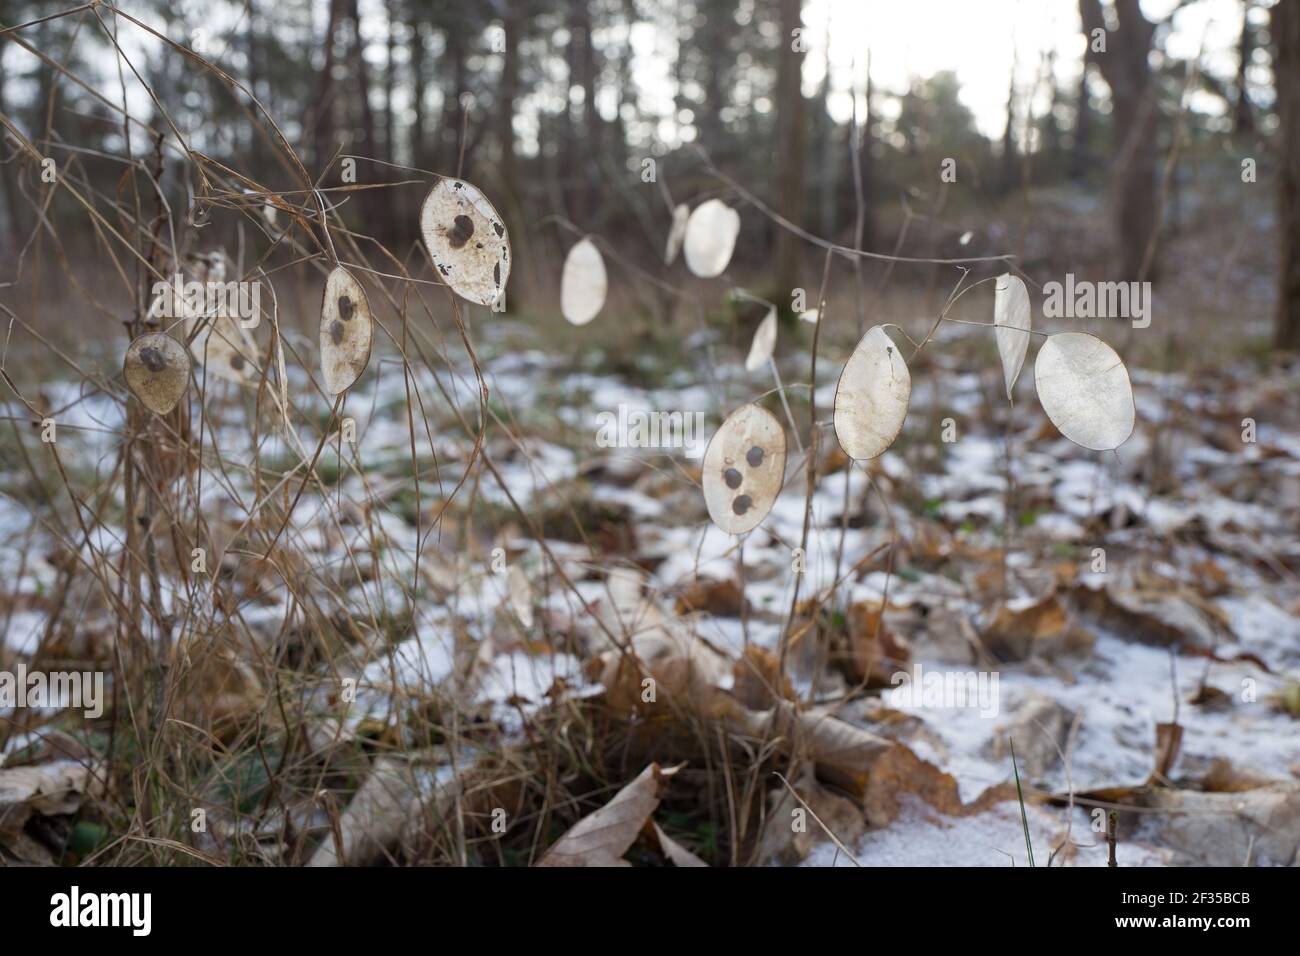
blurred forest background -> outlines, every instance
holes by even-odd
[[[1028,274],[1041,267],[1110,279],[1151,279],[1194,272],[1192,303],[1227,303],[1260,334],[1271,320],[1281,341],[1297,344],[1297,59],[1293,5],[1234,0],[949,4],[901,4],[812,0],[496,0],[476,4],[406,0],[185,0],[121,5],[173,40],[216,62],[262,104],[323,186],[339,185],[342,156],[358,157],[357,182],[366,186],[411,180],[410,168],[464,176],[494,195],[510,221],[523,283],[544,283],[559,270],[554,216],[615,240],[633,257],[657,255],[674,202],[718,185],[703,169],[704,156],[786,219],[842,244],[878,252],[936,256],[1015,254]],[[153,146],[119,107],[158,130],[165,114],[191,149],[272,192],[297,185],[263,115],[225,83],[139,29],[120,40],[147,92],[119,74],[108,35],[83,14],[39,22],[55,5],[5,1],[0,23],[36,25],[5,33],[0,62],[0,112],[41,151],[100,185],[119,179],[123,151],[145,156]],[[76,214],[76,199],[43,189],[38,167],[11,151],[2,180],[5,246],[39,259],[49,228]],[[358,191],[342,209],[349,223],[397,248],[414,242],[420,185]],[[797,238],[759,217],[746,217],[741,264],[767,270],[770,291],[804,284]],[[176,208],[188,209],[204,191],[191,166],[166,168],[162,179]],[[956,160],[956,183],[940,181],[941,162]],[[1255,166],[1244,190],[1243,159]]]
[[[520,865],[972,864],[1041,863],[1120,865],[1300,863],[1300,133],[1300,0],[121,0],[0,0],[0,666],[107,675],[105,709],[0,704],[0,862],[324,865],[385,862]],[[442,176],[479,186],[508,226],[512,266],[503,314],[455,295],[422,245],[420,204]],[[777,425],[744,455],[758,475],[731,503],[764,519],[738,536],[711,521],[701,484],[747,481],[732,467],[710,474],[680,443],[600,438],[601,416],[656,409],[709,433],[756,402]],[[850,461],[831,417],[841,371],[867,338],[909,385],[885,450]],[[1083,329],[1114,347],[1066,408],[1122,432],[1112,444],[1077,443],[1045,403],[1038,362]],[[1153,283],[1148,319],[1043,314],[1045,287],[1065,280]],[[181,273],[260,289],[256,328],[218,307],[183,317],[151,309],[153,282]],[[714,274],[669,259],[673,222],[713,198],[734,208],[741,233]],[[364,293],[365,358],[349,387],[321,388],[323,358],[357,303],[321,294],[342,268]],[[181,389],[154,415],[131,389],[128,344],[149,332],[174,336],[187,373],[138,359]],[[610,291],[588,326],[561,318],[561,263],[589,235]],[[920,667],[995,683],[989,708],[886,695]],[[1034,337],[1018,363],[989,328],[1007,271],[1024,278]],[[806,806],[820,827],[791,824]]]

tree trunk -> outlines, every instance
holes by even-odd
[[[370,100],[370,89],[369,70],[363,54],[363,41],[360,33],[358,0],[349,0],[348,16],[351,22],[352,42],[349,52],[349,65],[357,84],[357,100],[359,109],[360,129],[360,150],[365,156],[378,158],[375,118]]]
[[[1271,33],[1276,46],[1274,70],[1276,89],[1276,105],[1279,122],[1277,151],[1279,220],[1281,248],[1276,326],[1276,344],[1281,349],[1300,350],[1300,9],[1295,0],[1281,0],[1271,10]]]
[[[4,194],[7,215],[6,234],[15,249],[21,244],[20,211],[20,201],[14,174],[7,171],[0,177]],[[0,48],[0,112],[9,115],[9,108],[6,101],[5,80],[6,80],[3,63],[3,53],[5,48]]]
[[[1017,181],[1017,157],[1014,137],[1016,97],[1015,76],[1017,65],[1017,58],[1013,55],[1012,68],[1009,83],[1006,111],[1006,122],[1002,143],[1000,182],[1002,191],[1008,193],[1015,188]]]
[[[349,50],[349,68],[357,84],[356,94],[359,108],[360,142],[359,151],[362,156],[370,158],[382,158],[378,150],[375,119],[370,100],[370,86],[369,71],[363,54],[363,39],[360,32],[358,0],[349,0],[348,16],[351,22],[352,41]],[[360,205],[369,219],[367,231],[378,232],[385,230],[388,224],[388,216],[384,207],[388,197],[380,190],[361,192]],[[371,176],[381,167],[371,166]]]
[[[334,109],[335,87],[333,76],[335,61],[335,42],[342,9],[343,0],[331,0],[324,39],[325,61],[318,78],[318,89],[314,120],[314,154],[315,164],[320,170],[332,158],[335,142]]]
[[[407,22],[410,33],[410,48],[409,52],[412,87],[412,123],[409,136],[410,150],[410,164],[418,168],[426,168],[426,149],[425,86],[427,81],[426,62],[425,29],[424,21],[414,10],[414,5],[409,9]]]
[[[1115,0],[1114,9],[1119,18],[1119,29],[1105,33],[1106,51],[1092,54],[1111,92],[1113,128],[1112,198],[1116,230],[1115,279],[1144,280],[1154,278],[1154,245],[1157,227],[1158,168],[1155,87],[1148,63],[1155,27],[1142,16],[1138,0]],[[1079,0],[1086,42],[1092,44],[1092,30],[1105,27],[1100,0]]]
[[[875,142],[872,130],[874,118],[870,51],[868,51],[864,93],[864,111],[861,122],[858,162],[860,171],[863,208],[860,233],[857,237],[860,248],[869,249],[874,247],[876,235],[873,198],[876,178],[874,148]]]
[[[1090,103],[1088,85],[1088,65],[1092,62],[1090,54],[1086,54],[1076,96],[1075,124],[1071,149],[1069,174],[1072,181],[1078,183],[1083,181],[1086,176],[1089,157],[1089,141],[1092,123],[1092,111]]]
[[[595,199],[595,194],[590,185],[599,181],[600,173],[598,166],[600,134],[599,120],[594,101],[597,87],[595,50],[592,35],[593,28],[589,0],[575,0],[570,6],[570,14],[567,25],[570,35],[569,47],[566,52],[569,84],[583,89],[583,99],[580,133],[570,117],[565,124],[568,131],[566,148],[571,154],[563,172],[566,179],[576,179],[580,185],[576,190],[568,189],[566,204],[582,228],[597,228],[598,224],[592,221],[601,206]]]
[[[1249,17],[1250,3],[1243,4],[1243,21],[1238,44],[1238,63],[1236,100],[1234,106],[1234,133],[1239,135],[1254,133],[1253,113],[1247,89],[1247,73],[1253,48],[1254,39]]]
[[[704,14],[703,24],[693,31],[692,40],[699,55],[703,60],[703,102],[692,105],[699,142],[717,164],[724,168],[729,163],[731,150],[726,140],[726,130],[721,114],[729,99],[726,81],[726,64],[735,58],[728,51],[730,37],[735,28],[735,0],[709,0],[700,6]]]
[[[394,91],[396,87],[395,44],[395,31],[398,21],[396,6],[396,0],[388,0],[386,11],[387,35],[384,77],[384,112],[383,117],[384,139],[384,160],[391,163],[396,162],[395,135],[395,119],[393,105]]]
[[[466,174],[461,161],[465,137],[464,108],[460,99],[466,91],[467,73],[464,45],[458,38],[454,30],[449,28],[444,30],[444,43],[451,60],[451,85],[444,98],[442,139],[447,146],[448,155],[442,162],[442,171],[450,171],[459,176]]]
[[[519,39],[520,19],[518,13],[519,0],[504,0],[505,13],[503,21],[504,41],[502,68],[496,106],[495,127],[498,150],[498,171],[502,188],[508,204],[518,205],[517,158],[513,124],[519,79]]]
[[[517,99],[519,95],[520,49],[526,18],[521,0],[503,0],[504,12],[502,22],[504,33],[504,45],[501,76],[495,108],[494,131],[499,153],[497,170],[500,184],[501,210],[511,237],[513,258],[513,274],[517,275],[516,286],[531,287],[535,276],[527,230],[523,220],[524,198],[518,168],[517,149],[513,126]]]
[[[793,223],[802,226],[804,216],[805,120],[807,113],[801,87],[804,46],[801,38],[796,50],[795,29],[802,29],[802,0],[781,0],[780,11],[781,28],[777,83],[777,139],[774,150],[778,163],[776,180],[777,192],[776,207],[781,216]],[[777,293],[788,297],[791,289],[798,285],[800,240],[786,229],[778,229],[773,270]]]

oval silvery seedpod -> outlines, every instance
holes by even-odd
[[[343,267],[337,266],[330,272],[325,285],[320,324],[320,345],[321,365],[326,391],[334,395],[340,394],[352,386],[367,367],[371,351],[373,322],[367,297],[360,283]]]
[[[580,326],[589,323],[603,308],[607,292],[607,276],[602,257],[595,243],[589,238],[584,238],[571,248],[564,263],[561,280],[561,308],[564,318],[572,324]]]
[[[746,371],[753,371],[765,365],[773,356],[777,337],[777,312],[775,307],[771,307],[757,328],[751,343],[751,347],[745,363]]]
[[[198,362],[211,376],[239,384],[249,383],[256,378],[260,370],[255,357],[255,346],[246,330],[234,319],[228,316],[218,316],[213,318],[190,320],[189,327],[198,330],[191,342],[191,353]]]
[[[242,320],[234,314],[242,303],[242,293],[238,301],[231,299],[231,289],[239,287],[225,281],[227,271],[225,254],[218,249],[193,257],[193,278],[184,284],[183,297],[174,304],[185,315],[192,359],[203,369],[203,378],[218,378],[238,384],[248,384],[260,374],[256,345]]]
[[[742,534],[753,529],[768,515],[783,486],[787,448],[785,433],[779,421],[760,405],[747,404],[734,411],[721,425],[710,441],[703,458],[702,486],[707,508],[713,522],[727,534]]]
[[[188,386],[191,364],[185,348],[172,337],[164,333],[150,333],[138,337],[132,341],[125,355],[123,368],[125,380],[133,393],[148,409],[159,415],[167,414],[176,406]]]
[[[881,326],[874,326],[864,335],[843,369],[836,389],[833,418],[836,437],[845,453],[854,460],[874,459],[890,447],[902,429],[910,401],[910,372],[898,349]]]
[[[703,203],[692,212],[687,223],[684,241],[684,254],[687,265],[691,272],[699,277],[710,278],[720,275],[729,264],[740,229],[740,217],[736,211],[717,199],[712,199]]]
[[[1040,349],[1035,361],[1035,385],[1040,403],[1049,419],[1066,438],[1088,449],[1102,451],[1116,449],[1128,439],[1134,428],[1136,412],[1131,383],[1125,365],[1113,348],[1096,336],[1081,332],[1063,332],[1050,335]]]
[[[688,204],[679,204],[674,208],[671,227],[667,238],[665,252],[665,265],[672,265],[681,249],[691,212]]]
[[[435,268],[454,293],[476,304],[491,306],[499,299],[507,284],[511,263],[510,243],[504,221],[478,188],[463,180],[443,178],[433,187],[424,202],[421,212],[421,230]]]
[[[1031,311],[1029,294],[1024,282],[1018,277],[1006,273],[997,278],[995,288],[994,321],[996,342],[1004,373],[1004,379],[1008,399],[1012,400],[1013,389],[1022,369],[1029,343],[1031,324]]]

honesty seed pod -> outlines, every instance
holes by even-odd
[[[708,278],[716,277],[725,271],[731,259],[740,228],[740,215],[720,200],[712,199],[703,203],[692,212],[687,223],[683,246],[686,263],[691,272],[699,277]]]
[[[183,346],[169,335],[160,332],[142,335],[132,341],[126,353],[123,368],[125,380],[134,395],[151,411],[159,415],[165,415],[174,409],[188,386],[191,366],[190,360]]]
[[[666,243],[665,252],[665,265],[672,265],[680,251],[685,235],[691,212],[689,206],[685,204],[678,204],[673,211],[672,222]]]
[[[491,306],[499,299],[507,284],[511,262],[509,237],[503,220],[478,188],[463,180],[444,178],[435,185],[425,199],[421,212],[421,230],[435,268],[454,293],[476,304]]]
[[[589,323],[602,309],[607,295],[607,276],[602,257],[595,243],[589,238],[584,238],[571,248],[564,263],[561,280],[561,309],[565,319],[574,325],[580,326]]]
[[[775,307],[770,307],[764,318],[760,323],[751,342],[751,347],[745,363],[746,371],[753,371],[765,365],[773,357],[777,336],[777,312]]]
[[[785,433],[779,421],[760,405],[746,404],[732,413],[713,436],[704,454],[702,484],[706,505],[712,520],[723,531],[730,534],[742,534],[753,529],[768,515],[782,489],[787,450]]]
[[[994,320],[996,344],[1003,367],[1007,397],[1011,400],[1015,383],[1021,372],[1028,348],[1031,325],[1031,311],[1028,290],[1020,278],[1006,273],[997,278],[995,288]]]
[[[341,265],[331,271],[325,285],[320,323],[320,347],[322,371],[327,392],[336,396],[351,387],[367,367],[372,347],[373,321],[367,297],[360,283]]]
[[[248,383],[258,376],[259,368],[252,356],[256,353],[247,333],[233,318],[219,317],[192,341],[191,351],[213,376],[240,384]]]
[[[1049,419],[1066,438],[1088,449],[1103,451],[1117,448],[1127,440],[1134,428],[1136,411],[1130,379],[1124,363],[1111,347],[1097,336],[1081,332],[1063,332],[1050,335],[1039,350],[1035,364],[1035,385],[1040,403]]]
[[[874,326],[864,335],[843,369],[836,389],[833,418],[836,437],[845,453],[854,460],[874,459],[890,447],[901,431],[908,410],[911,389],[910,372],[898,349],[881,326]]]

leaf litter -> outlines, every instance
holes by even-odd
[[[774,820],[806,805],[863,865],[933,861],[1005,865],[1024,851],[1005,738],[1014,737],[1035,847],[1065,845],[1056,862],[1090,865],[1102,860],[1085,807],[1067,808],[1067,795],[1145,793],[1149,806],[1121,836],[1121,865],[1230,860],[1284,861],[1299,753],[1285,691],[1300,673],[1298,600],[1276,581],[1276,565],[1300,569],[1295,526],[1276,494],[1300,456],[1283,434],[1265,430],[1261,441],[1279,452],[1251,466],[1274,478],[1245,484],[1237,458],[1224,457],[1210,417],[1180,420],[1176,480],[1155,494],[1140,483],[1152,431],[1171,423],[1135,418],[1123,461],[1082,458],[1067,429],[1044,434],[1007,465],[1001,455],[1002,430],[978,421],[936,460],[909,446],[930,389],[889,390],[886,405],[905,414],[897,430],[870,422],[855,469],[831,444],[816,487],[785,681],[774,679],[790,595],[791,548],[804,530],[803,486],[788,489],[784,426],[761,407],[741,405],[697,463],[702,489],[624,460],[633,450],[590,462],[554,436],[491,440],[504,481],[524,510],[541,515],[560,487],[569,503],[585,487],[587,539],[555,533],[538,540],[510,521],[490,533],[509,559],[500,574],[440,546],[420,555],[418,600],[385,579],[413,580],[417,532],[392,497],[404,484],[406,430],[382,410],[406,398],[402,376],[378,376],[374,409],[356,408],[356,425],[376,459],[367,480],[343,475],[336,493],[374,526],[332,525],[318,495],[309,491],[293,514],[293,546],[306,564],[352,555],[333,585],[348,605],[406,617],[391,645],[362,629],[344,638],[335,667],[357,681],[355,702],[343,708],[330,681],[312,689],[311,753],[337,760],[365,740],[412,743],[393,714],[448,707],[500,735],[500,754],[466,750],[454,791],[446,748],[436,743],[415,759],[360,758],[350,784],[288,809],[313,840],[297,850],[277,842],[273,813],[255,825],[220,819],[201,846],[208,853],[254,838],[266,860],[358,864],[397,858],[442,835],[454,792],[514,810],[534,798],[500,783],[518,776],[523,739],[578,709],[625,726],[631,773],[573,795],[575,809],[530,862],[631,787],[608,821],[611,838],[569,853],[602,861],[731,863],[680,808],[698,799],[702,754],[684,745],[690,720],[716,720],[732,736],[808,766],[812,774],[758,788]],[[997,714],[894,698],[895,673],[997,671]],[[4,562],[16,606],[4,646],[11,658],[32,653],[58,569],[45,558],[22,567]],[[485,378],[512,403],[572,384],[572,371],[541,355],[503,350],[484,359]],[[240,578],[245,597],[231,623],[263,642],[302,625],[281,577]],[[769,826],[751,831],[744,860],[844,865],[848,858],[819,824],[800,834]],[[232,671],[214,672],[195,719],[215,733],[267,716]],[[595,407],[614,399],[656,408],[662,395],[606,373],[583,378]],[[927,358],[953,407],[978,409],[986,381]],[[108,609],[88,591],[76,654],[108,656],[111,642],[94,643]],[[221,487],[204,489],[213,527],[239,527],[240,499]],[[1160,728],[1176,722],[1182,739],[1165,772],[1169,785],[1151,792]],[[877,326],[868,344],[884,380],[907,369],[889,336]],[[74,422],[113,429],[118,408],[93,396],[76,405]],[[43,858],[26,823],[0,845],[9,858]],[[649,739],[677,747],[686,767],[656,777]],[[1043,427],[1041,412],[1018,406],[1010,421],[1023,440]],[[14,799],[35,813],[68,822],[74,804]],[[1130,557],[1143,535],[1176,533],[1144,561]],[[736,532],[734,497],[752,487],[748,527]],[[1172,386],[1137,372],[1130,388],[1149,397]],[[248,435],[216,419],[217,440],[231,448]],[[734,489],[715,459],[724,449],[743,479]],[[845,383],[821,381],[816,400],[827,409]],[[436,447],[444,467],[466,457],[449,441]],[[745,534],[743,592],[737,585],[736,533]],[[483,803],[469,820],[490,832],[492,804]],[[810,652],[817,646],[844,649],[833,667]],[[1220,793],[1223,761],[1243,791]],[[1202,393],[1194,381],[1173,383],[1190,402]],[[756,435],[766,443],[758,466],[747,460]],[[14,742],[0,773],[22,768]],[[1008,547],[999,526],[1012,515],[1018,525]],[[1106,570],[1093,570],[1093,546],[1107,550]],[[1009,480],[1021,491],[1010,514],[1005,499]],[[653,680],[658,702],[645,701],[646,679]],[[1281,821],[1271,838],[1258,821]],[[290,446],[272,437],[262,453]],[[485,487],[484,500],[509,500]]]

